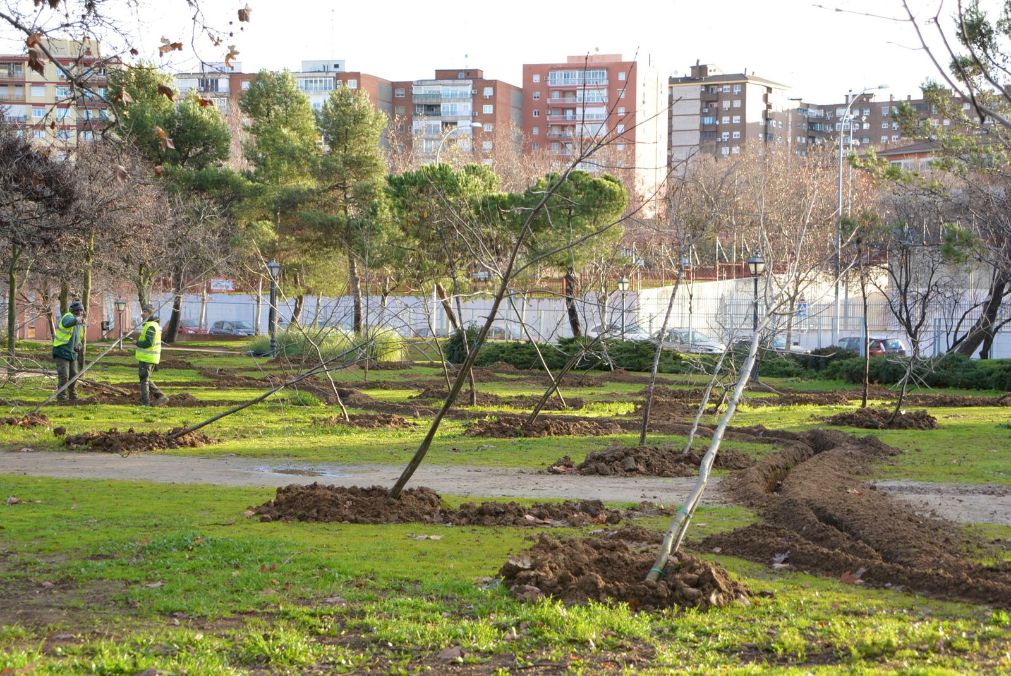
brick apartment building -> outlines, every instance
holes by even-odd
[[[29,68],[27,54],[0,55],[0,107],[4,108],[8,120],[20,126],[37,141],[52,146],[57,154],[68,152],[79,141],[88,141],[109,123],[108,107],[98,96],[104,96],[106,85],[106,69],[114,64],[101,58],[99,43],[89,40],[79,41],[56,39],[49,39],[46,46],[58,63],[86,81],[96,94],[75,88],[55,62],[46,61],[43,75]]]
[[[591,171],[605,170],[622,178],[632,193],[634,203],[650,200],[666,177],[667,124],[663,110],[666,99],[666,83],[649,64],[625,60],[618,54],[595,54],[587,56],[570,56],[562,63],[523,64],[523,118],[524,151],[532,153],[546,153],[555,167],[561,168],[577,157],[588,140],[606,138],[609,142],[604,151],[579,167]]]
[[[423,162],[433,162],[441,144],[452,145],[459,151],[472,153],[475,161],[490,163],[497,144],[516,143],[515,131],[520,126],[523,101],[521,88],[504,81],[486,78],[482,70],[471,68],[456,69],[436,69],[434,78],[393,82],[393,119],[396,126],[406,133],[414,153]]]

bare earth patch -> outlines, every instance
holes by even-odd
[[[555,416],[540,416],[532,425],[526,426],[526,417],[514,416],[501,416],[495,419],[486,418],[474,422],[465,432],[469,436],[506,438],[517,437],[578,436],[597,436],[619,434],[623,432],[623,427],[619,422],[611,420],[599,420],[587,418],[575,418]]]
[[[12,416],[0,418],[0,426],[11,426],[25,428],[40,426],[48,426],[50,423],[48,417],[42,414],[26,414],[22,416]]]
[[[720,552],[771,564],[829,575],[854,584],[864,583],[1005,607],[1011,606],[1011,566],[984,567],[966,555],[973,543],[953,523],[917,514],[914,508],[860,480],[876,462],[899,452],[872,437],[858,438],[840,432],[815,430],[784,446],[783,450],[725,479],[721,487],[737,501],[757,511],[765,522],[708,538],[703,545]]]
[[[634,475],[669,477],[681,477],[697,475],[703,452],[693,450],[688,454],[683,454],[683,449],[670,446],[629,447],[617,445],[588,454],[583,462],[576,466],[567,455],[547,468],[549,473],[611,476]],[[754,459],[746,454],[727,449],[719,451],[714,464],[714,468],[731,469],[742,469],[754,465]]]
[[[912,411],[902,411],[891,421],[892,411],[879,408],[859,408],[852,411],[842,412],[824,419],[827,424],[832,425],[855,427],[866,429],[901,429],[928,430],[937,428],[937,419],[924,410]]]
[[[395,413],[367,413],[350,415],[350,423],[340,416],[332,416],[324,418],[313,418],[313,424],[323,427],[346,426],[364,429],[412,429],[417,427],[417,423]]]
[[[627,602],[634,611],[686,607],[702,608],[721,607],[737,602],[746,603],[750,592],[720,567],[684,554],[671,558],[656,584],[646,583],[645,578],[655,559],[659,535],[640,530],[621,529],[599,537],[561,539],[543,533],[532,548],[510,558],[498,573],[517,598],[530,601],[547,595],[571,604],[589,601],[610,602]]]
[[[198,432],[187,434],[177,438],[169,438],[180,428],[174,428],[168,432],[136,432],[132,427],[123,433],[114,428],[104,432],[90,432],[64,437],[64,444],[70,448],[75,449],[110,452],[123,454],[177,448],[194,448],[213,443],[212,439]]]

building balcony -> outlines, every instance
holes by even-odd
[[[575,138],[575,134],[571,131],[550,131],[545,135],[549,138],[554,139],[564,139]]]
[[[4,118],[5,121],[13,123],[27,123],[29,117],[25,115],[17,116],[11,116],[9,115]]]
[[[7,92],[5,93],[0,93],[0,101],[9,102],[25,102],[26,98],[24,92]]]
[[[554,82],[549,79],[547,83],[547,87],[562,89],[566,88],[573,89],[580,89],[584,87],[588,89],[604,87],[608,86],[608,80],[598,81],[579,82],[565,81],[558,81]]]
[[[548,122],[580,123],[580,122],[603,121],[607,120],[607,115],[603,114],[566,114],[548,114],[547,117]]]

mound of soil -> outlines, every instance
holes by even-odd
[[[708,538],[703,545],[724,553],[833,576],[852,583],[859,582],[1002,606],[1011,606],[1011,566],[984,567],[965,555],[971,543],[958,526],[933,517],[920,516],[913,508],[859,480],[874,463],[899,452],[872,437],[859,438],[837,431],[813,430],[752,466],[723,480],[722,489],[737,501],[757,511],[765,522]]]
[[[623,433],[623,427],[619,422],[605,419],[597,420],[586,418],[574,418],[555,416],[541,416],[529,427],[525,426],[526,418],[518,416],[501,416],[496,419],[487,418],[476,421],[466,430],[465,434],[471,436],[505,438],[516,437],[578,436],[599,436]]]
[[[10,426],[26,428],[41,426],[48,426],[50,423],[48,417],[42,414],[29,414],[21,416],[13,416],[0,418],[0,426]]]
[[[358,367],[362,370],[368,369],[369,370],[406,370],[414,367],[414,363],[406,361],[376,361],[370,360],[367,365],[364,361],[358,363]]]
[[[545,595],[559,599],[566,603],[579,603],[591,600],[601,602],[627,602],[634,610],[646,610],[685,607],[705,608],[726,606],[751,595],[747,589],[730,578],[726,571],[714,565],[683,554],[670,559],[657,583],[645,583],[645,577],[655,561],[656,544],[629,538],[632,533],[617,530],[611,537],[599,537],[559,539],[543,533],[532,548],[512,558],[498,571],[508,588],[520,599],[532,600]]]
[[[294,485],[278,488],[274,499],[253,509],[263,521],[290,520],[359,523],[391,523],[414,522],[460,525],[503,526],[578,526],[620,523],[624,512],[605,508],[601,501],[593,501],[535,504],[525,507],[514,502],[507,503],[487,502],[479,504],[465,503],[455,510],[446,508],[437,492],[423,487],[404,490],[399,500],[391,498],[386,488],[375,486],[369,488],[336,486],[314,483],[310,485]]]
[[[350,414],[350,423],[346,422],[341,416],[333,416],[325,418],[313,418],[313,424],[324,427],[347,426],[365,429],[402,429],[415,428],[418,424],[399,415],[387,413]]]
[[[445,401],[447,395],[447,391],[444,385],[427,386],[411,398],[412,400],[425,401],[440,403]],[[502,398],[497,395],[478,391],[477,394],[477,404],[481,406],[493,406],[502,403]],[[467,406],[471,405],[471,400],[469,388],[464,388],[459,394],[454,404],[456,406]]]
[[[565,407],[563,407],[561,402],[554,394],[545,403],[541,410],[548,411],[575,410],[582,409],[585,405],[585,401],[577,397],[565,397]],[[526,395],[522,396],[500,397],[500,403],[507,405],[513,408],[529,410],[533,410],[540,398],[540,396]]]
[[[90,432],[63,437],[65,445],[72,449],[81,449],[126,454],[137,452],[186,447],[194,448],[213,443],[212,439],[198,432],[187,434],[177,438],[169,437],[180,428],[174,428],[166,433],[154,431],[148,432],[136,432],[132,427],[123,433],[114,428],[104,432]]]
[[[933,407],[1004,407],[1011,406],[1011,394],[1006,394],[998,397],[968,396],[933,394],[908,394],[903,401],[911,405]]]
[[[815,405],[819,406],[834,405],[847,405],[850,401],[850,395],[843,392],[782,392],[778,397],[750,398],[746,402],[751,407],[775,406]]]
[[[603,450],[590,453],[582,463],[577,466],[566,456],[549,467],[547,471],[551,473],[572,473],[584,475],[636,475],[670,477],[697,476],[703,452],[694,450],[686,456],[682,449],[669,446],[654,446],[636,447],[612,446]],[[747,455],[736,451],[724,449],[717,454],[714,464],[714,468],[731,469],[742,469],[754,465],[754,459]]]
[[[903,429],[926,430],[937,428],[937,419],[923,410],[906,412],[901,410],[895,420],[890,421],[892,411],[885,409],[859,408],[852,411],[843,412],[824,419],[830,425],[847,426],[868,429]]]

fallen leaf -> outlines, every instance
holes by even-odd
[[[438,655],[438,658],[443,661],[452,662],[462,661],[464,654],[463,650],[458,646],[452,646],[442,650]]]
[[[156,176],[160,177],[164,174],[164,169],[162,165],[156,165],[153,170]]]
[[[22,502],[18,497],[14,496],[9,496],[6,501],[7,506],[8,505],[14,505],[19,504]]]
[[[862,574],[866,572],[866,568],[860,568],[855,572],[845,571],[840,577],[840,581],[844,583],[853,585],[860,584],[863,582],[861,578]]]
[[[238,10],[238,20],[241,22],[249,22],[250,20],[251,9],[248,4],[245,7]]]
[[[174,101],[175,93],[173,89],[165,84],[159,83],[157,87],[157,90],[159,94],[164,96],[170,100],[170,101]]]

